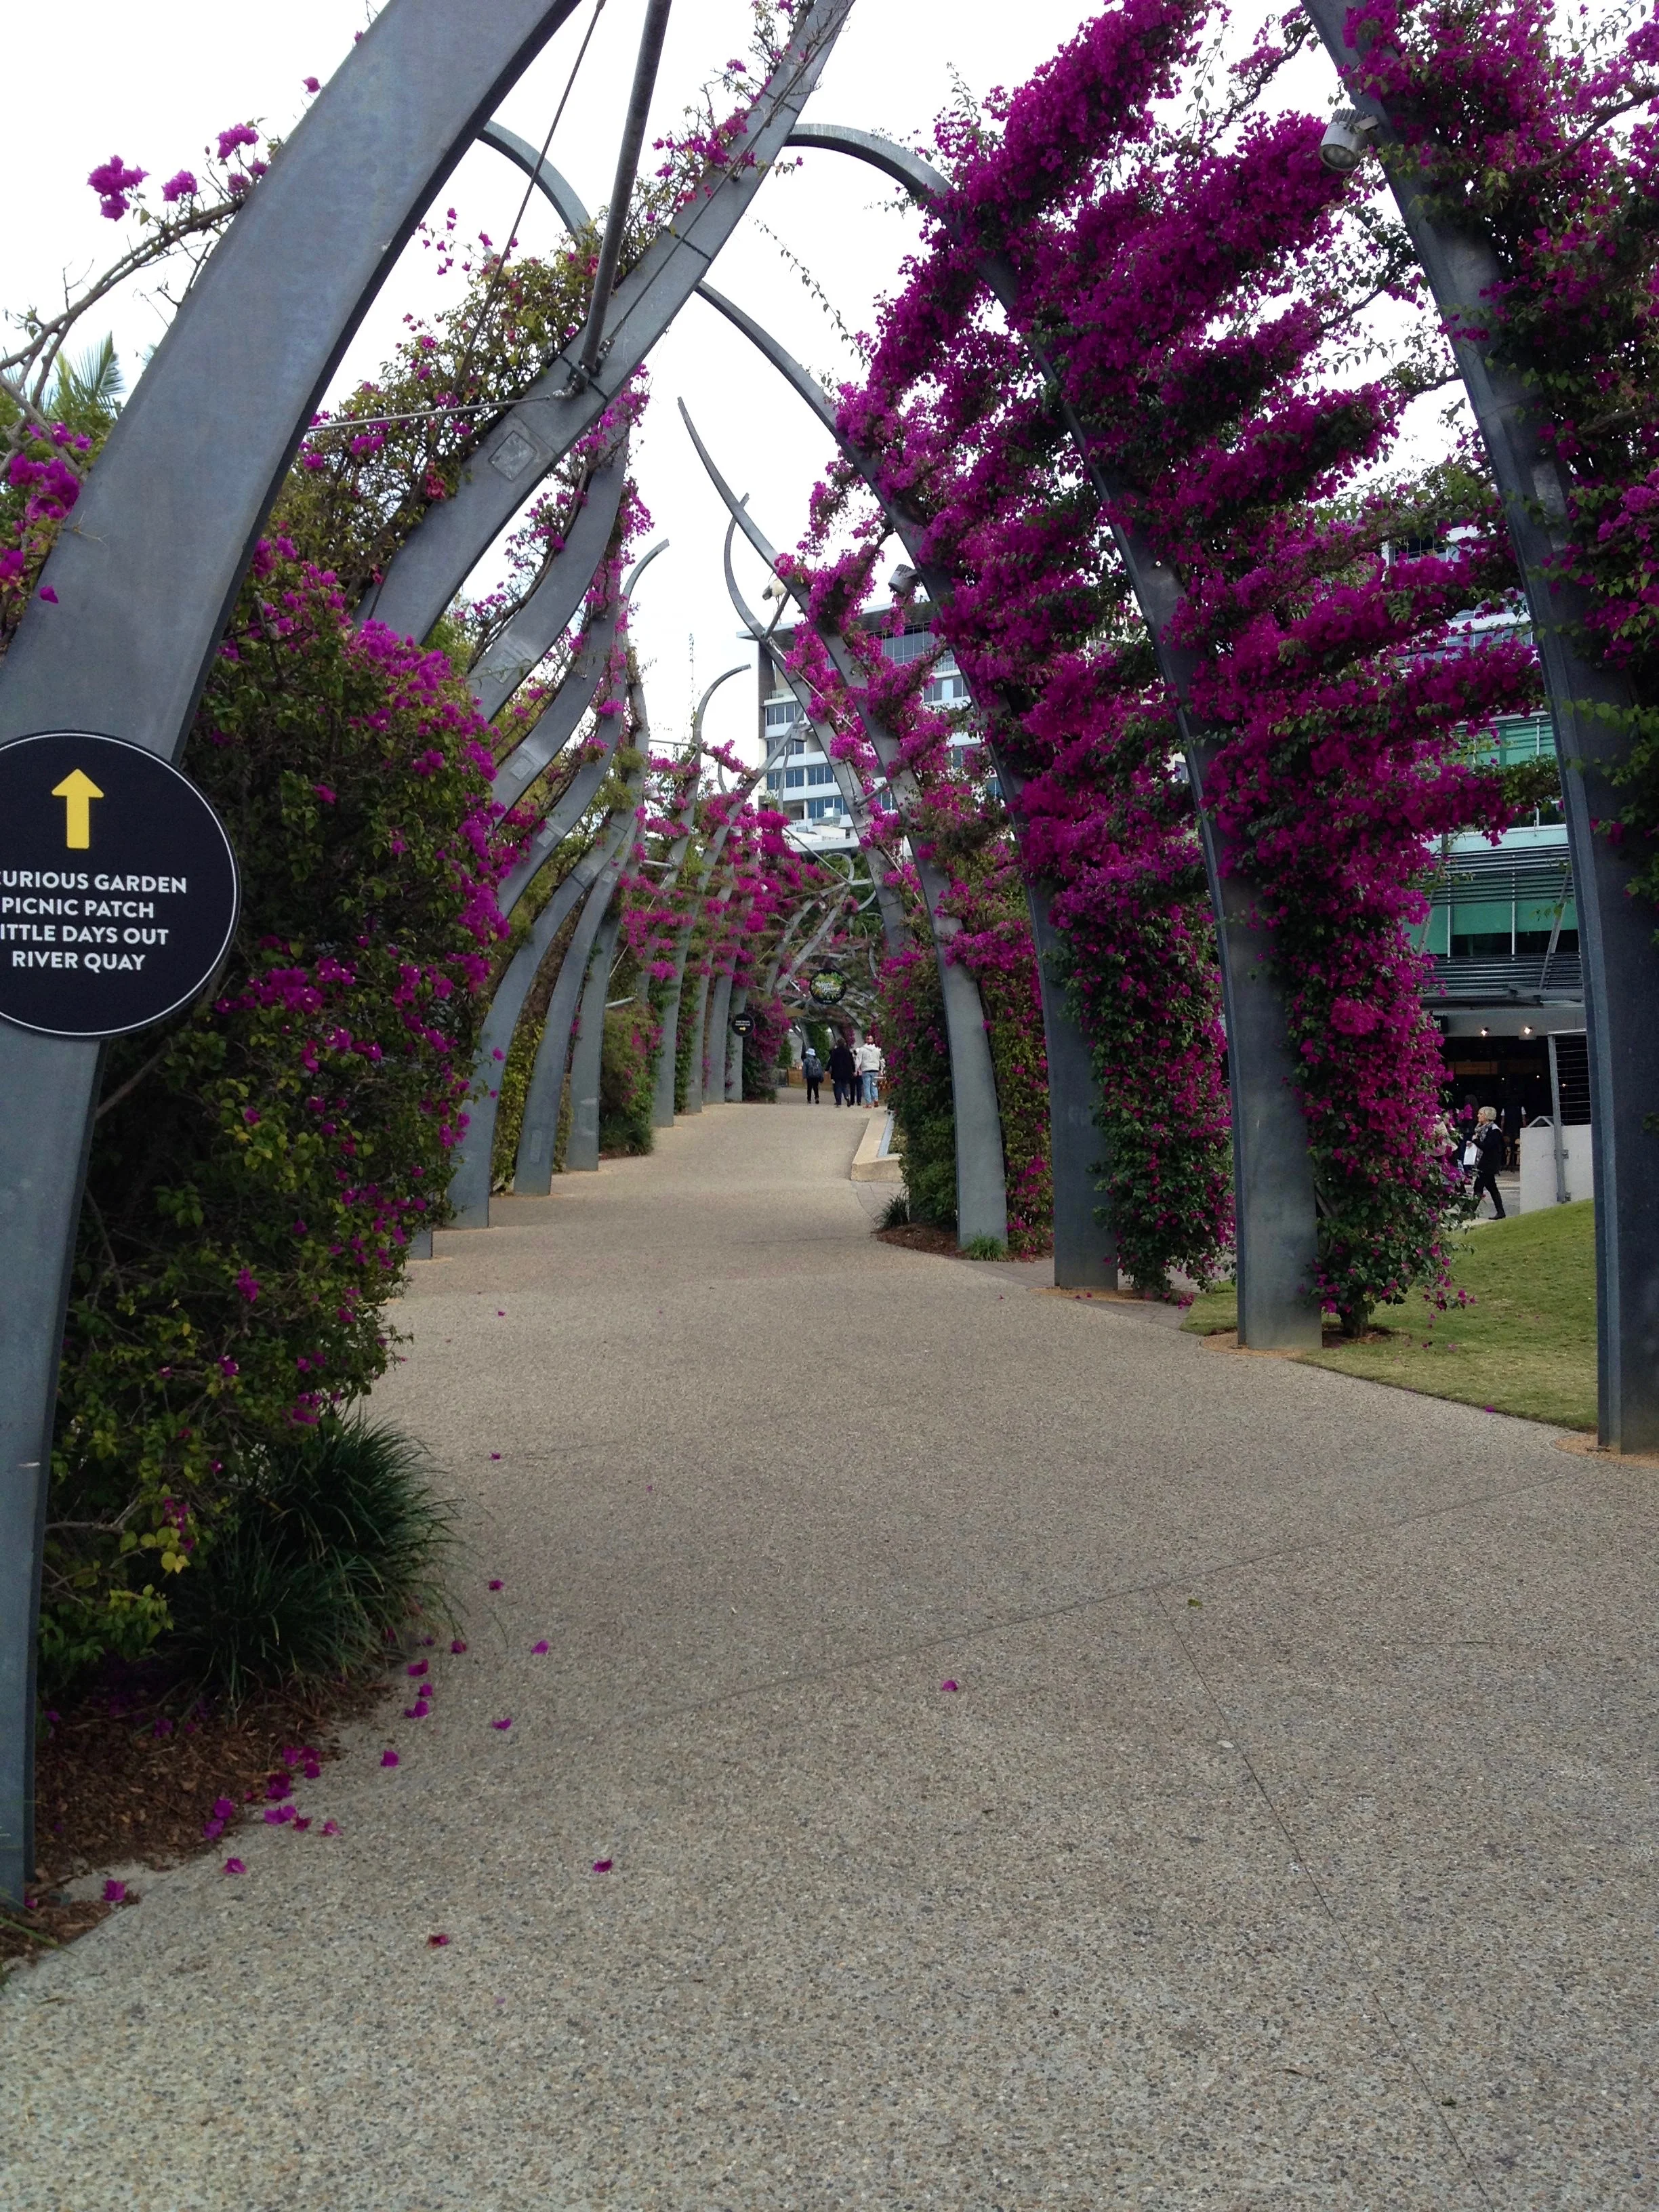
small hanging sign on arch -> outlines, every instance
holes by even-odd
[[[210,984],[228,950],[239,911],[239,873],[228,836],[211,805],[189,779],[158,756],[127,741],[84,732],[53,732],[0,745],[0,1018],[37,1034],[84,1040],[109,1038],[149,1027],[190,1004]]]

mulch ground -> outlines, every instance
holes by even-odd
[[[878,1228],[872,1233],[881,1241],[911,1250],[935,1255],[962,1259],[967,1256],[959,1250],[955,1232],[917,1222],[894,1228]],[[1047,1255],[1047,1251],[1008,1255],[1019,1261],[1032,1261]]]
[[[233,1830],[250,1809],[267,1803],[290,1773],[337,1755],[337,1725],[383,1696],[386,1685],[377,1680],[315,1692],[271,1692],[248,1700],[237,1711],[197,1706],[180,1714],[177,1698],[150,1686],[101,1686],[51,1716],[36,1754],[36,1883],[22,1916],[0,1906],[0,1973],[9,1962],[37,1957],[83,1934],[125,1900],[69,1899],[64,1886],[109,1868],[166,1868],[198,1851],[234,1850]],[[239,1807],[218,1834],[204,1834],[222,1798]]]

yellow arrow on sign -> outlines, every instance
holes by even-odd
[[[90,849],[90,801],[102,799],[105,795],[85,773],[76,768],[52,789],[52,794],[66,801],[66,847],[70,849]]]

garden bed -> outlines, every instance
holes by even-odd
[[[386,1693],[378,1681],[320,1692],[270,1692],[246,1700],[238,1711],[198,1707],[180,1714],[178,1701],[150,1687],[100,1688],[52,1715],[36,1753],[36,1863],[32,1908],[21,1914],[0,1906],[0,1972],[81,1936],[139,1893],[132,1869],[161,1870],[200,1850],[234,1851],[234,1827],[267,1802],[273,1777],[295,1775],[302,1790],[305,1768],[337,1755],[337,1728]],[[105,1896],[105,1876],[124,1871],[127,1898]],[[236,1806],[216,1833],[206,1833],[222,1799]]]

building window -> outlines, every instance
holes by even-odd
[[[840,814],[842,803],[838,795],[824,798],[814,798],[806,801],[806,812],[808,819],[817,820]]]
[[[787,757],[793,757],[801,755],[808,750],[809,741],[805,738],[793,738],[788,741],[787,748]]]
[[[769,702],[765,708],[765,727],[769,733],[786,729],[800,718],[800,708],[793,698],[779,702]]]
[[[782,775],[780,771],[773,770],[768,772],[765,781],[766,788],[769,793],[775,793],[782,787]]]
[[[814,764],[805,769],[805,781],[810,786],[819,786],[832,783],[834,780],[834,769],[828,764]]]
[[[784,785],[786,788],[793,790],[803,787],[808,780],[808,773],[805,769],[791,768],[784,772]]]
[[[969,698],[966,679],[959,672],[952,669],[932,675],[924,685],[923,696],[926,702],[932,706],[948,708],[967,705]]]
[[[906,664],[926,656],[934,649],[934,639],[931,631],[919,631],[896,636],[883,636],[880,641],[881,651],[885,657],[901,664]]]

